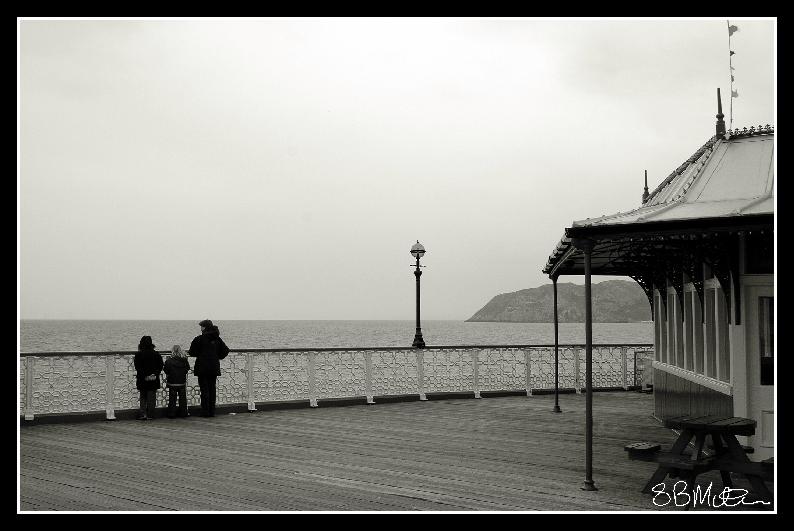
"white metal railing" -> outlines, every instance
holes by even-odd
[[[372,405],[378,396],[417,395],[424,401],[429,393],[472,392],[476,398],[489,391],[521,391],[530,396],[535,391],[554,389],[554,345],[508,345],[504,346],[445,346],[424,348],[242,349],[233,349],[221,363],[222,371],[217,387],[217,405],[247,404],[248,410],[255,411],[257,403],[307,400],[313,408],[323,399],[364,397]],[[25,420],[32,420],[38,415],[105,411],[106,419],[114,419],[116,410],[137,409],[138,402],[133,361],[135,352],[34,352],[20,354],[20,409]],[[642,370],[651,366],[644,361],[654,358],[651,344],[593,345],[593,388],[628,389],[643,382]],[[559,345],[559,388],[581,391],[584,386],[585,345]],[[189,405],[199,405],[199,389],[196,378],[190,373],[187,388]],[[158,406],[167,403],[167,390],[163,387],[158,394]]]

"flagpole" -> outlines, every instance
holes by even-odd
[[[729,71],[731,83],[730,84],[731,95],[730,99],[729,118],[729,129],[733,130],[732,123],[732,103],[734,98],[733,96],[734,92],[733,85],[734,75],[733,77],[732,57],[733,53],[731,49],[731,44],[730,39],[731,35],[730,26],[730,21],[726,19],[728,30],[729,54]]]

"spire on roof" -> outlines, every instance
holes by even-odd
[[[718,137],[722,137],[725,135],[726,131],[725,123],[723,119],[724,115],[722,111],[721,97],[720,93],[720,89],[718,86],[717,91],[718,112],[716,116],[717,120],[716,125],[716,134]]]
[[[647,180],[647,170],[645,170],[645,182],[644,191],[642,195],[642,203],[645,204],[649,198],[649,194]]]

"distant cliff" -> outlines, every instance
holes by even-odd
[[[553,285],[550,283],[543,286],[497,295],[471,317],[466,322],[553,322]],[[592,313],[594,322],[637,322],[651,319],[649,302],[642,288],[635,281],[610,280],[592,284]],[[571,283],[557,282],[559,322],[585,322],[585,301],[584,286]]]

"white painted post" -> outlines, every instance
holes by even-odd
[[[420,401],[425,401],[427,400],[425,392],[424,382],[423,353],[422,349],[416,349],[417,376],[418,382],[418,392]]]
[[[316,392],[315,367],[316,352],[308,352],[308,362],[309,384],[309,397],[310,407],[318,407]]]
[[[621,347],[621,352],[622,374],[622,384],[624,390],[628,390],[627,373],[627,351],[626,347]]]
[[[106,420],[116,420],[114,408],[114,393],[115,371],[115,355],[106,355]]]
[[[580,371],[580,357],[579,353],[580,349],[577,347],[573,347],[574,359],[575,383],[575,391],[577,394],[581,394]]]
[[[531,379],[531,355],[530,357],[531,349],[525,349],[524,352],[525,357],[526,373],[526,380],[525,384],[526,388],[526,396],[532,396]]]
[[[253,354],[250,352],[246,352],[246,368],[247,390],[248,412],[256,412],[253,379],[254,381],[253,358]]]
[[[364,351],[365,363],[365,374],[366,372],[365,380],[366,404],[375,404],[374,400],[372,388],[372,355],[371,351]]]
[[[479,371],[478,367],[479,363],[479,353],[476,349],[472,349],[471,354],[473,367],[474,389],[474,398],[479,399],[481,398],[480,390],[479,385]]]
[[[29,421],[34,420],[33,397],[33,376],[35,365],[35,358],[31,356],[27,356],[25,359],[25,381],[26,385],[25,402],[24,420]]]

